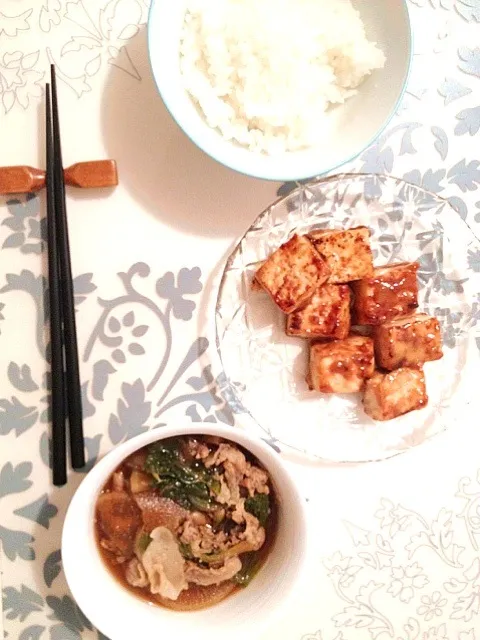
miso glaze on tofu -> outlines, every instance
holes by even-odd
[[[443,355],[440,325],[437,319],[426,314],[418,314],[399,318],[390,321],[382,325],[375,327],[374,332],[375,351],[377,364],[383,369],[392,370],[400,367],[420,365],[426,362],[440,359]]]
[[[346,285],[325,284],[318,288],[306,306],[288,315],[286,329],[286,333],[291,336],[310,338],[322,338],[343,339],[348,336],[350,329],[350,303],[351,295],[350,288]]]
[[[306,235],[295,235],[258,267],[250,288],[266,290],[277,305],[287,315],[285,332],[290,337],[310,339],[307,381],[311,390],[327,394],[364,392],[364,411],[375,420],[389,420],[427,405],[428,401],[422,364],[443,357],[440,323],[437,319],[424,313],[415,314],[418,304],[417,262],[406,262],[374,267],[368,227],[360,226],[355,228],[312,230]]]
[[[419,267],[419,263],[399,263],[375,268],[373,278],[366,278],[353,283],[355,322],[360,325],[378,325],[397,317],[410,314],[418,307],[418,293],[417,272]]]
[[[373,276],[373,258],[370,243],[370,231],[366,226],[343,230],[324,230],[312,231],[309,235],[316,249],[328,265],[330,272],[329,283],[345,283]]]
[[[314,248],[310,240],[304,236],[294,235],[288,242],[284,244],[269,257],[256,273],[255,279],[270,295],[273,300],[284,313],[291,313],[310,300],[318,286],[324,283],[328,278],[329,272],[326,264]]]
[[[316,343],[311,345],[310,352],[310,363],[308,381],[311,389],[324,393],[354,393],[363,389],[366,379],[373,375],[375,366],[374,359],[374,347],[372,338],[357,336],[351,336],[346,339],[327,343]]]
[[[428,402],[424,374],[422,368],[400,368],[388,373],[376,372],[366,383],[363,401],[364,410],[373,420],[384,421],[393,419],[411,411],[424,408]]]

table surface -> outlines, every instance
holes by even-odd
[[[195,148],[170,119],[157,95],[148,65],[145,28],[148,0],[2,0],[0,12],[0,164],[44,166],[44,148],[42,91],[50,61],[58,67],[65,164],[110,156],[118,161],[121,186],[107,193],[70,192],[68,202],[89,466],[115,445],[136,434],[166,423],[219,422],[233,424],[234,418],[224,396],[224,383],[212,353],[212,304],[224,261],[235,241],[283,185],[257,181],[223,169]],[[263,638],[295,640],[480,640],[480,479],[476,403],[472,400],[445,435],[387,462],[355,466],[290,465],[309,503],[313,545],[309,588],[297,596],[297,603]],[[0,199],[0,507],[1,575],[5,637],[17,640],[69,640],[102,638],[73,602],[61,570],[60,535],[66,507],[84,474],[71,473],[67,487],[52,489],[48,464],[48,368],[45,357],[45,306],[46,265],[43,197],[29,196]],[[387,131],[346,170],[386,173],[405,178],[449,198],[459,215],[480,235],[480,163],[478,157],[480,106],[479,0],[409,0],[416,41],[413,70],[404,101]],[[471,255],[471,268],[480,271],[480,255]]]

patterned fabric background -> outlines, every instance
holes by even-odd
[[[212,306],[219,274],[233,242],[265,206],[294,185],[272,185],[232,174],[205,157],[178,132],[156,95],[148,64],[145,30],[149,1],[135,0],[1,0],[0,11],[0,163],[44,166],[42,93],[49,63],[55,62],[59,73],[64,155],[67,162],[106,157],[118,159],[121,183],[114,193],[70,193],[69,207],[89,468],[112,447],[141,432],[172,422],[221,422],[233,426],[235,418],[228,385],[217,364],[212,346]],[[316,559],[307,593],[298,594],[299,605],[264,637],[293,640],[480,640],[480,476],[473,408],[468,406],[444,438],[381,465],[338,467],[291,464],[309,504]],[[11,640],[70,640],[104,638],[83,615],[69,594],[61,567],[60,538],[65,509],[84,474],[72,473],[67,487],[53,490],[49,476],[48,405],[49,390],[44,206],[42,195],[0,199],[0,529],[4,635]],[[480,238],[480,162],[478,158],[480,122],[480,0],[408,0],[415,33],[414,66],[407,93],[394,122],[369,150],[343,170],[393,174],[445,197]],[[480,272],[480,253],[469,255],[469,269]]]

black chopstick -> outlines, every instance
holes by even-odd
[[[79,365],[73,284],[66,210],[65,189],[60,133],[55,67],[51,64],[53,134],[55,158],[55,190],[57,237],[57,245],[61,278],[62,313],[66,372],[66,388],[70,441],[71,463],[74,470],[85,466],[83,423],[80,376],[79,371]]]
[[[52,430],[52,455],[53,483],[57,486],[65,485],[67,479],[66,468],[65,398],[61,305],[60,280],[58,263],[55,216],[54,171],[54,152],[51,105],[50,86],[46,84],[46,162],[47,172],[46,177],[47,199],[48,266],[49,286],[50,339],[51,359],[51,408]]]
[[[64,409],[68,415],[70,450],[72,467],[77,470],[85,466],[83,423],[81,393],[75,312],[73,283],[70,253],[66,207],[64,173],[63,169],[55,69],[53,64],[51,70],[51,104],[53,151],[53,186],[55,209],[55,214],[53,218],[55,226],[55,238],[57,258],[57,268],[60,275],[60,283],[59,287],[60,297],[59,314],[61,318],[63,327],[62,338],[64,353]]]

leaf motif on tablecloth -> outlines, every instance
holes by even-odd
[[[149,392],[154,388],[168,364],[173,338],[171,326],[173,316],[178,319],[188,320],[196,306],[196,302],[185,298],[200,292],[203,286],[200,281],[201,271],[197,268],[180,270],[175,282],[175,277],[171,271],[157,280],[156,287],[161,299],[165,301],[161,306],[141,292],[138,285],[138,278],[146,279],[150,274],[150,268],[143,263],[137,263],[130,268],[128,272],[118,274],[124,285],[126,294],[111,300],[99,299],[103,311],[87,343],[84,354],[84,361],[88,361],[98,341],[111,349],[112,360],[120,365],[126,363],[129,356],[137,358],[147,354],[146,341],[157,338],[157,346],[165,341],[165,350],[157,369],[147,386]],[[154,318],[147,322],[138,318],[137,308],[143,315],[146,311]],[[132,308],[125,311],[125,305]],[[158,335],[159,328],[163,335]]]
[[[354,582],[358,573],[362,570],[362,565],[355,562],[353,558],[344,556],[341,552],[336,552],[331,556],[323,560],[323,565],[327,571],[337,594],[344,600],[353,604],[353,600],[347,595],[346,591]]]
[[[31,625],[23,630],[19,636],[19,640],[41,640],[44,631],[45,631],[46,627],[41,625]]]
[[[6,398],[0,400],[0,435],[5,435],[14,431],[17,437],[32,427],[35,423],[38,417],[38,412],[34,406],[25,406],[17,397],[12,396],[10,400]]]
[[[14,362],[10,362],[8,367],[7,374],[10,382],[18,391],[27,392],[32,392],[39,389],[39,387],[32,378],[31,369],[27,364],[21,366]]]
[[[454,608],[450,618],[454,620],[463,620],[467,622],[471,621],[474,616],[477,616],[480,610],[480,593],[476,591],[466,596],[460,596],[454,605]]]
[[[60,0],[46,0],[46,2],[42,7],[40,11],[39,20],[39,25],[41,30],[46,33],[50,32],[52,26],[57,26],[60,24],[61,18],[60,12],[62,7]]]
[[[448,138],[446,132],[440,127],[435,126],[430,129],[436,140],[434,146],[443,161],[445,161],[448,154],[448,149],[449,147],[448,142]]]
[[[50,520],[56,516],[58,512],[58,508],[49,502],[48,495],[46,493],[33,502],[25,506],[14,511],[15,514],[33,521],[37,523],[46,529],[49,529],[50,525]]]
[[[106,389],[110,375],[117,371],[109,361],[103,359],[96,362],[93,367],[92,394],[93,400],[102,401],[105,389]]]
[[[40,208],[38,196],[34,194],[27,194],[19,199],[18,198],[7,200],[7,206],[10,216],[3,219],[2,226],[8,227],[12,232],[3,242],[2,248],[20,248],[21,252],[25,254],[41,254],[46,246],[47,229],[46,228],[46,217],[40,217]],[[0,82],[1,80],[1,68],[0,70]]]
[[[444,105],[446,106],[452,102],[468,95],[472,92],[472,89],[463,85],[454,78],[449,77],[444,80],[438,89],[438,93],[444,98]]]
[[[380,521],[380,525],[382,529],[388,529],[389,538],[393,538],[400,532],[405,531],[408,527],[412,525],[416,515],[415,513],[406,509],[400,504],[394,505],[394,503],[385,498],[381,498],[381,508],[375,513],[375,517]]]
[[[7,619],[13,620],[17,618],[22,622],[26,620],[32,612],[42,611],[45,602],[41,596],[23,584],[20,589],[9,586],[4,587],[3,592],[3,608]]]
[[[64,17],[74,23],[86,32],[91,34],[94,38],[101,39],[101,35],[90,15],[86,9],[83,0],[71,0],[66,4]]]
[[[475,272],[480,272],[480,250],[476,250],[476,251],[469,250],[467,254],[467,259],[468,265],[471,270]]]
[[[19,464],[14,467],[11,462],[6,463],[0,471],[0,498],[10,494],[19,493],[27,490],[31,487],[33,483],[29,478],[31,474],[33,467],[32,463],[28,461]]]
[[[61,550],[57,549],[49,554],[44,563],[43,570],[43,577],[46,584],[49,589],[51,587],[54,581],[61,571]]]
[[[88,295],[97,289],[96,285],[92,282],[93,274],[91,273],[86,273],[76,276],[73,280],[75,305],[77,306],[81,303],[86,299]]]
[[[180,366],[157,403],[159,408],[155,415],[156,418],[176,406],[186,405],[185,414],[192,422],[199,423],[203,422],[210,423],[221,422],[230,426],[234,425],[234,417],[235,403],[231,406],[230,401],[231,385],[227,390],[223,377],[213,378],[210,365],[204,368],[201,376],[192,376],[185,382],[193,389],[194,393],[187,393],[168,400],[171,391],[174,386],[195,360],[201,359],[208,347],[208,341],[204,338],[199,338],[192,344]]]
[[[189,378],[185,383],[192,387],[196,392],[204,388],[209,386],[214,380],[213,373],[212,375],[211,365],[206,366],[199,377],[193,376]]]
[[[38,62],[39,56],[39,51],[24,52],[18,51],[5,53],[2,59],[0,59],[0,96],[4,114],[8,114],[16,106],[27,109],[31,102],[31,98],[39,98],[43,93],[43,88],[41,82],[44,76],[44,72],[34,68]],[[2,27],[0,19],[0,32]],[[0,41],[2,37],[0,34]]]
[[[49,617],[53,620],[57,620],[62,623],[70,632],[79,633],[87,629],[93,629],[92,625],[82,612],[80,608],[74,602],[70,596],[66,595],[62,597],[50,596],[46,596],[46,603],[53,610]],[[57,634],[56,638],[66,638],[69,636],[58,636]]]
[[[344,525],[348,532],[351,538],[353,543],[356,547],[361,546],[365,546],[369,545],[370,541],[370,532],[361,528],[354,524],[348,521],[344,521]]]
[[[452,578],[447,581],[443,583],[443,586],[446,591],[451,594],[457,594],[463,592],[467,586],[467,582],[463,581],[459,581],[457,578]]]
[[[187,299],[185,296],[200,293],[202,289],[202,284],[200,280],[201,274],[201,270],[197,267],[190,269],[181,269],[177,278],[177,285],[175,282],[174,274],[170,271],[157,281],[156,289],[159,296],[167,300],[171,303],[174,316],[178,319],[186,320],[190,320],[196,305],[193,301]]]
[[[5,555],[9,560],[14,561],[17,557],[27,561],[35,560],[36,555],[34,549],[30,546],[35,540],[32,535],[22,531],[8,529],[0,525],[0,540]]]
[[[57,65],[57,76],[65,81],[79,97],[92,89],[91,80],[99,71],[105,62],[122,70],[138,81],[141,77],[124,43],[133,39],[140,32],[140,27],[146,20],[146,10],[137,0],[111,0],[100,6],[86,5],[83,0],[67,1],[64,17],[76,25],[83,32],[70,35],[70,39],[60,47],[60,56],[55,56],[51,50],[47,49],[48,58]]]
[[[468,214],[468,210],[467,206],[465,202],[461,197],[453,196],[448,199],[448,201],[453,208],[460,216],[464,220],[466,220]]]
[[[383,633],[388,633],[393,636],[393,628],[389,620],[378,610],[373,606],[372,599],[373,594],[385,585],[371,581],[365,585],[361,586],[353,604],[344,608],[342,612],[332,617],[336,627],[342,626],[358,628],[367,628],[371,638],[375,640]]]
[[[480,5],[478,0],[457,0],[455,8],[459,15],[464,19],[469,22],[480,22]]]
[[[117,403],[117,413],[110,415],[108,430],[109,436],[113,444],[118,444],[123,441],[147,431],[150,427],[146,424],[150,417],[151,413],[151,402],[146,401],[145,389],[142,379],[137,379],[133,384],[123,383],[121,388],[123,398],[119,399]]]
[[[0,38],[4,33],[4,35],[12,38],[17,36],[21,31],[25,31],[30,29],[29,19],[33,12],[33,9],[28,9],[20,14],[12,16],[0,12]]]
[[[447,175],[449,179],[449,183],[457,185],[464,193],[470,190],[476,190],[480,183],[480,162],[476,160],[473,160],[467,163],[466,159],[463,159],[450,169]]]
[[[412,536],[409,543],[406,547],[410,560],[420,548],[425,547],[432,549],[445,563],[453,567],[459,567],[463,566],[459,559],[465,547],[453,543],[452,518],[452,512],[443,508],[429,527],[425,522],[424,526],[426,530],[420,532]]]
[[[58,624],[50,627],[50,640],[81,640],[81,636],[79,631],[68,626],[63,624]]]
[[[119,48],[112,46],[108,46],[108,52],[109,56],[108,61],[110,65],[123,71],[136,80],[141,82],[142,78],[130,55],[126,46],[122,46]]]
[[[416,640],[419,638],[420,630],[420,625],[417,619],[410,616],[407,621],[403,626],[403,630],[405,634],[397,638],[397,640]]]
[[[417,185],[425,190],[437,193],[441,191],[444,187],[440,184],[446,174],[446,170],[442,169],[434,172],[429,168],[423,175],[417,170],[410,171],[404,174],[403,179],[409,183]],[[440,133],[438,131],[436,136],[437,140],[437,145],[441,143]],[[448,152],[444,149],[441,149],[440,152]]]
[[[465,46],[461,46],[458,51],[458,56],[460,61],[458,65],[459,69],[467,74],[474,75],[480,78],[480,48],[470,48]]]
[[[86,419],[93,416],[96,412],[96,408],[94,404],[90,400],[88,394],[89,384],[88,380],[81,385],[81,396],[82,406],[83,418]]]
[[[480,107],[475,107],[473,108],[465,109],[459,112],[456,117],[459,121],[455,128],[455,135],[460,136],[468,133],[471,136],[475,135],[480,129]]]
[[[113,41],[117,39],[125,40],[136,35],[138,31],[138,26],[141,22],[142,16],[142,9],[137,0],[110,0],[100,12],[100,28],[103,36],[106,40]]]
[[[422,640],[453,640],[448,634],[447,628],[445,623],[443,623],[438,626],[433,626],[424,632],[422,636]]]
[[[93,467],[97,461],[100,449],[100,445],[104,434],[97,434],[92,437],[85,436],[86,462],[85,468],[77,471],[80,473],[88,473]]]

